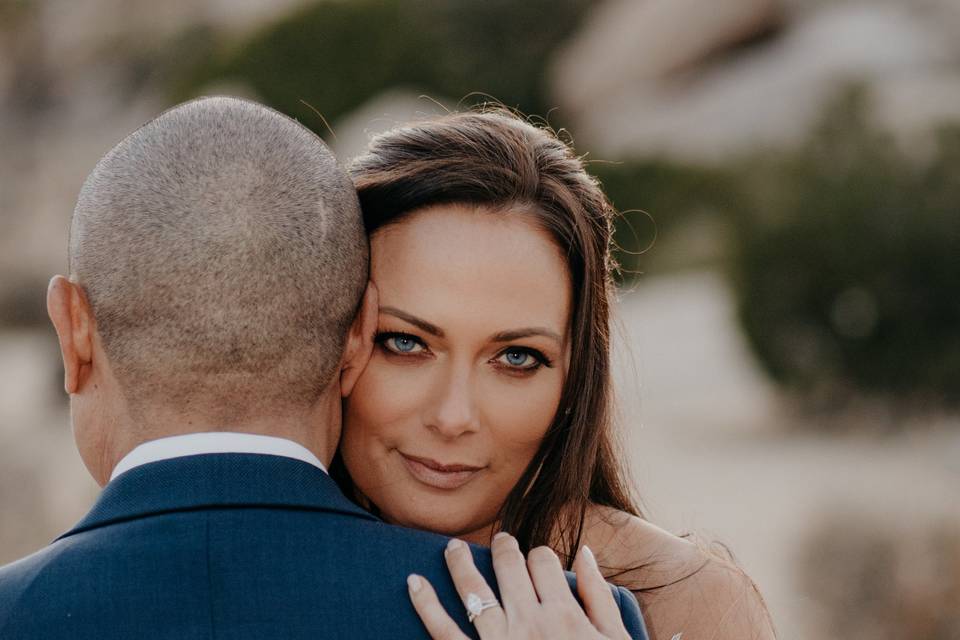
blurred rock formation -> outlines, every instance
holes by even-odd
[[[784,0],[611,0],[600,7],[580,34],[558,56],[551,72],[557,103],[572,113],[581,144],[602,157],[660,154],[689,161],[720,161],[746,149],[795,143],[803,137],[839,83],[865,82],[877,95],[878,119],[912,143],[935,121],[960,117],[960,5],[950,0],[888,0],[884,2]]]

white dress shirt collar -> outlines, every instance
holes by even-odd
[[[288,439],[263,435],[229,432],[203,432],[167,437],[142,443],[122,458],[113,470],[110,480],[129,470],[148,463],[180,457],[204,454],[241,453],[271,455],[292,458],[306,462],[326,472],[325,466],[314,454],[301,445]]]

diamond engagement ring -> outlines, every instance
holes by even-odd
[[[465,605],[468,615],[468,621],[472,624],[476,618],[480,616],[485,610],[500,606],[499,602],[495,599],[483,600],[476,593],[469,593],[466,598]]]

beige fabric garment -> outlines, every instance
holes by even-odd
[[[590,546],[608,580],[631,590],[639,601],[651,640],[773,640],[776,636],[767,608],[759,591],[751,579],[730,560],[665,531],[641,519],[611,510],[598,508],[587,514],[583,542]]]

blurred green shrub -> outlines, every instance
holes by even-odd
[[[870,126],[865,92],[853,89],[845,93],[827,113],[814,137],[798,152],[779,157],[760,157],[744,166],[742,184],[745,197],[732,212],[735,228],[732,264],[742,325],[760,360],[773,377],[820,409],[836,409],[855,396],[888,398],[922,409],[960,403],[960,126],[941,130],[938,148],[928,162],[918,162],[903,155],[891,139]]]
[[[304,101],[319,110],[330,123],[387,88],[408,87],[439,98],[466,99],[466,103],[490,99],[484,96],[467,97],[475,92],[484,93],[525,112],[547,116],[550,106],[547,95],[545,67],[553,50],[574,31],[590,6],[589,0],[530,0],[520,3],[504,0],[471,1],[459,0],[404,2],[400,0],[353,0],[349,2],[327,1],[307,6],[212,55],[197,55],[170,84],[174,99],[187,99],[213,82],[239,82],[251,87],[264,102],[310,125],[321,135],[328,133]]]
[[[812,530],[801,546],[798,569],[801,589],[818,611],[825,636],[847,640],[956,640],[960,635],[960,527],[957,522],[932,522],[892,528],[889,524],[870,517],[842,511]]]
[[[615,220],[614,253],[622,272],[622,280],[627,281],[642,274],[698,265],[722,258],[725,234],[713,232],[727,221],[726,210],[735,199],[736,183],[725,171],[713,168],[684,165],[661,159],[635,159],[622,162],[587,161],[588,171],[600,180],[602,187],[619,213]],[[708,222],[713,239],[706,248],[672,241],[699,221]]]

